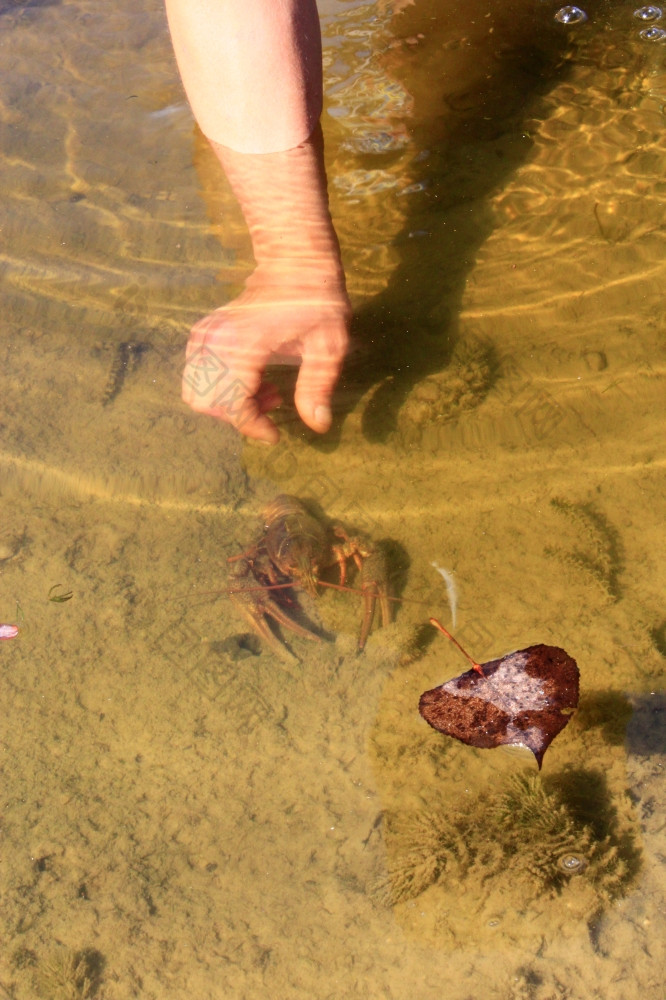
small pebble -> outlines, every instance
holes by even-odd
[[[607,359],[604,353],[599,351],[588,351],[583,354],[583,357],[589,370],[592,371],[601,371],[607,368],[608,364]]]

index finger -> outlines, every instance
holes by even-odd
[[[182,399],[198,412],[203,412],[229,423],[247,436],[273,443],[279,439],[279,434],[273,423],[265,414],[266,407],[261,398],[261,383],[262,373],[268,357],[267,352],[249,344],[234,348],[223,357],[222,353],[211,348],[204,336],[194,335],[188,344],[186,364],[182,380]]]

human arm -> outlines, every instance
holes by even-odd
[[[316,124],[321,108],[321,50],[316,4],[308,0],[166,0],[174,46],[188,96],[197,117],[227,175],[249,226],[257,266],[240,297],[196,323],[190,335],[183,386],[183,398],[196,409],[232,423],[246,434],[273,443],[280,436],[266,412],[280,402],[276,389],[262,378],[268,362],[302,360],[294,399],[302,420],[321,433],[330,427],[330,397],[347,348],[350,311],[337,239],[329,213],[321,136]],[[219,365],[217,378],[201,377],[200,363]]]
[[[165,0],[175,54],[188,98],[200,127],[208,139],[238,152],[253,153],[272,153],[293,148],[310,136],[321,115],[322,99],[321,37],[315,0]]]

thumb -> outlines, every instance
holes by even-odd
[[[335,386],[339,378],[345,354],[346,342],[332,345],[328,343],[310,344],[303,350],[302,360],[295,391],[295,405],[303,422],[318,433],[325,433],[331,427],[332,417],[330,401]]]

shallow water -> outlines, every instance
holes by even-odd
[[[160,5],[8,4],[0,9],[3,265],[0,620],[21,625],[20,639],[1,643],[3,844],[0,860],[0,993],[15,998],[71,996],[76,964],[97,997],[378,997],[461,998],[661,998],[664,936],[662,694],[666,633],[663,605],[663,403],[666,44],[642,39],[633,4],[588,4],[588,20],[569,29],[554,21],[557,3],[376,4],[330,0],[322,8],[327,79],[326,138],[331,196],[355,309],[355,349],[337,396],[338,417],[329,437],[314,441],[284,407],[281,445],[267,450],[186,411],[177,397],[187,325],[238,290],[252,260],[242,220],[183,102]],[[318,647],[293,640],[304,664],[291,667],[255,644],[225,595],[226,559],[258,535],[261,506],[279,490],[311,498],[331,517],[390,545],[394,589],[406,599],[391,626],[374,633],[362,658],[354,653],[360,609],[354,595],[324,594],[316,611],[336,641]],[[442,638],[409,663],[401,660],[418,624],[433,613],[450,623],[446,584],[432,562],[452,573],[458,588],[457,635],[479,661],[537,641],[564,646],[581,667],[581,708],[547,753],[540,781],[532,759],[461,746],[430,730],[417,714],[418,695],[466,668]],[[581,855],[587,868],[562,876],[562,859]]]

